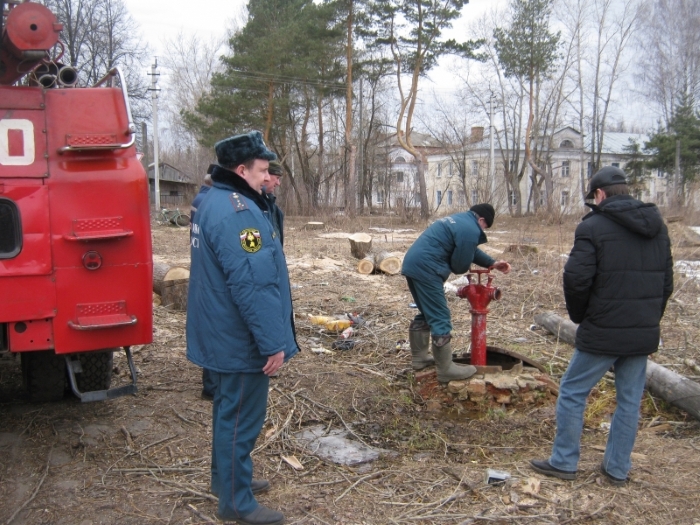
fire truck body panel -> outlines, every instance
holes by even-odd
[[[107,84],[118,78],[122,88],[104,87],[53,89],[9,85],[25,74],[0,77],[0,90],[0,350],[21,353],[27,388],[40,386],[45,377],[55,384],[46,399],[61,395],[61,378],[58,363],[51,355],[64,357],[72,389],[84,402],[105,399],[135,392],[135,370],[128,347],[152,342],[152,259],[147,175],[136,157],[133,127],[124,80],[115,68],[104,79]],[[20,4],[10,11],[0,44],[0,63],[24,62],[29,71],[38,65],[43,52],[8,44],[11,22],[25,25],[39,21],[53,41],[60,27],[43,6],[28,8]],[[108,390],[112,359],[103,359],[105,351],[124,346],[134,384]],[[89,377],[81,368],[81,364],[103,371]],[[29,42],[33,30],[27,25],[23,39]],[[25,61],[23,52],[39,58]]]

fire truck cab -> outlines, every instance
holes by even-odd
[[[129,347],[152,341],[152,260],[147,178],[135,151],[135,128],[131,114],[125,80],[115,68],[93,87],[75,87],[77,75],[48,59],[48,51],[56,44],[61,27],[51,12],[42,5],[29,2],[11,5],[0,32],[0,353],[20,354],[24,384],[31,400],[42,401],[61,399],[68,387],[85,402],[107,399],[136,392],[136,374]],[[110,390],[113,351],[123,347],[131,374],[131,383]],[[29,77],[28,85],[15,85],[21,78]],[[51,79],[36,78],[40,69]]]

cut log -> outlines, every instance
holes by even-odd
[[[153,292],[154,292],[162,296],[163,283],[168,281],[181,280],[189,280],[190,271],[186,268],[178,266],[171,266],[165,263],[159,262],[153,262]]]
[[[167,309],[185,311],[187,308],[187,303],[189,279],[176,279],[174,280],[167,280],[162,282],[161,306]]]
[[[394,275],[399,273],[401,269],[401,260],[400,258],[385,251],[382,251],[375,254],[375,266],[382,272],[390,275]]]
[[[158,262],[154,262],[153,267],[153,292],[160,297],[160,305],[166,308],[177,310],[186,310],[190,271],[186,268],[178,266],[171,266],[165,263]]]
[[[700,420],[700,384],[699,384],[648,359],[646,373],[646,386],[652,394],[656,395],[672,405],[682,409],[697,420]],[[575,346],[576,329],[578,325],[552,312],[544,312],[535,316],[535,322],[565,342]]]
[[[308,230],[319,230],[324,228],[324,223],[322,222],[315,222],[311,221],[313,222],[307,222],[305,225],[305,229]]]
[[[359,274],[368,275],[373,273],[375,269],[375,263],[374,254],[369,253],[366,257],[359,261],[357,269]]]
[[[372,237],[365,233],[355,233],[349,237],[351,254],[358,259],[363,259],[371,251],[372,245]]]

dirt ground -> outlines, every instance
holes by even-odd
[[[609,485],[598,472],[614,403],[614,384],[606,378],[592,395],[587,412],[578,480],[567,482],[536,475],[528,467],[529,459],[548,457],[555,428],[553,399],[530,406],[446,407],[444,389],[425,394],[414,381],[405,344],[408,324],[415,312],[403,277],[357,274],[346,236],[361,230],[373,235],[375,247],[403,253],[423,227],[388,217],[368,217],[352,223],[342,218],[328,219],[324,230],[306,231],[304,218],[287,218],[285,248],[292,283],[298,339],[302,350],[271,383],[268,417],[254,455],[256,476],[270,480],[272,489],[258,500],[284,512],[289,524],[477,524],[700,524],[700,424],[682,412],[645,393],[630,483],[621,489]],[[28,404],[22,393],[19,360],[0,358],[0,523],[72,525],[189,524],[215,523],[216,499],[208,493],[212,405],[201,398],[201,371],[185,359],[184,313],[154,306],[154,343],[132,349],[138,370],[139,394],[105,402],[81,404],[71,397],[52,404]],[[546,366],[557,382],[573,349],[534,325],[534,314],[548,309],[565,316],[560,275],[572,242],[576,220],[500,219],[489,233],[488,253],[511,261],[514,270],[507,277],[497,273],[495,284],[503,290],[502,300],[492,303],[488,321],[488,344],[522,353]],[[700,341],[700,300],[698,283],[689,272],[675,272],[675,291],[662,324],[662,349],[652,359],[682,374],[699,380],[700,371],[685,362],[697,358]],[[350,431],[351,438],[385,450],[379,460],[352,468],[323,461],[294,437],[299,430],[315,425]],[[336,337],[309,323],[307,314],[333,315],[357,312],[367,323],[356,332],[354,349],[332,350]],[[177,265],[189,265],[188,230],[153,225],[154,259]],[[670,223],[676,260],[700,261],[700,239],[687,229],[687,221]],[[456,349],[465,350],[469,343],[470,317],[467,301],[451,297]],[[510,473],[505,485],[486,484],[487,468]],[[128,379],[124,357],[115,357],[115,382]],[[503,252],[512,244],[530,245],[538,251],[524,255]],[[294,458],[303,465],[299,471],[289,466]]]

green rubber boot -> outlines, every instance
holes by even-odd
[[[412,357],[412,366],[414,370],[421,370],[436,363],[429,351],[430,343],[430,330],[428,325],[424,322],[413,320],[409,327],[409,341]]]
[[[478,371],[473,365],[462,365],[454,363],[452,355],[451,344],[449,336],[441,336],[433,339],[432,350],[436,364],[438,381],[444,383],[456,380],[466,379],[474,375]],[[439,342],[443,344],[438,346]]]

